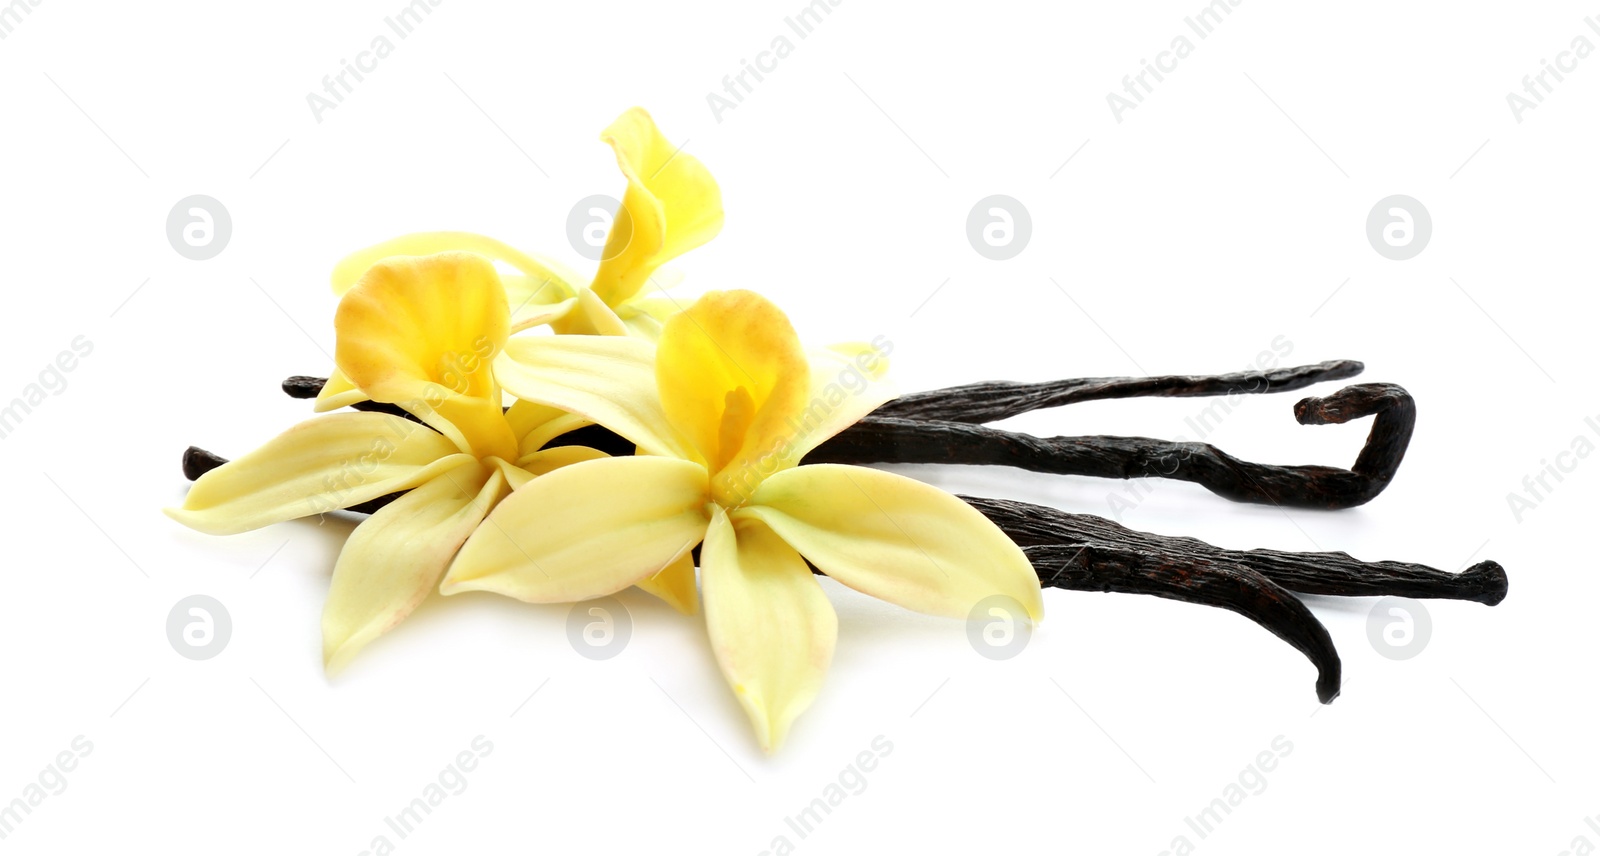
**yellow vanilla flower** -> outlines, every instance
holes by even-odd
[[[404,619],[432,591],[460,545],[495,505],[533,478],[568,464],[604,457],[601,452],[578,446],[543,448],[550,439],[587,422],[552,407],[520,401],[504,413],[491,365],[509,335],[509,313],[504,291],[490,261],[461,252],[422,258],[389,258],[374,266],[341,300],[336,317],[338,366],[367,397],[400,406],[425,424],[374,411],[322,415],[295,426],[258,449],[199,478],[181,507],[166,512],[184,525],[210,534],[232,534],[295,518],[321,514],[400,491],[408,491],[357,525],[337,559],[322,622],[325,665],[334,670],[362,647]],[[692,590],[677,593],[676,602],[692,606]],[[670,588],[653,590],[673,601]]]
[[[817,692],[835,647],[837,617],[806,561],[847,586],[919,612],[965,618],[979,601],[996,594],[1011,597],[1035,620],[1042,614],[1041,585],[1023,552],[980,513],[950,494],[903,476],[857,466],[797,464],[806,452],[892,397],[864,352],[852,358],[835,352],[809,361],[787,319],[775,306],[750,291],[710,293],[666,323],[657,347],[635,337],[553,336],[515,339],[496,363],[496,374],[514,396],[582,414],[639,444],[640,456],[579,462],[526,484],[501,503],[463,545],[440,587],[444,594],[483,589],[531,602],[567,602],[604,596],[675,567],[702,541],[700,589],[715,657],[767,751],[775,749]]]
[[[586,287],[576,273],[552,260],[519,250],[493,238],[467,232],[432,232],[405,235],[353,253],[337,265],[331,279],[336,293],[343,293],[375,263],[390,256],[419,256],[454,250],[472,252],[503,263],[518,271],[502,278],[512,310],[511,332],[548,324],[558,333],[623,335],[631,333],[655,337],[663,320],[679,308],[672,299],[643,296],[644,286],[662,264],[709,241],[722,228],[723,216],[720,189],[700,160],[681,151],[660,133],[649,113],[638,107],[626,111],[602,132],[601,139],[611,146],[628,184],[620,208],[615,214],[596,274]],[[348,379],[335,372],[317,400],[318,411],[335,410],[364,399]]]

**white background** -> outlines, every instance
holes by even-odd
[[[255,4],[42,1],[1,41],[0,230],[6,284],[0,402],[21,394],[77,335],[94,350],[3,442],[7,589],[0,603],[5,683],[0,801],[17,797],[80,734],[94,749],[0,845],[13,852],[358,853],[387,833],[399,852],[763,852],[782,834],[803,854],[897,850],[1161,853],[1183,834],[1200,853],[1563,852],[1597,812],[1593,606],[1600,588],[1592,545],[1600,461],[1583,460],[1518,522],[1506,499],[1582,435],[1597,445],[1594,344],[1598,57],[1585,59],[1518,123],[1505,97],[1588,29],[1595,5],[1242,4],[1120,123],[1105,98],[1170,42],[1204,4],[890,4],[845,0],[804,40],[784,25],[803,3],[523,4],[447,0],[334,110],[315,120],[305,97],[372,41],[401,1]],[[184,530],[158,512],[184,495],[178,456],[191,443],[235,457],[310,412],[276,391],[284,375],[324,373],[333,344],[328,270],[343,253],[408,230],[476,230],[583,265],[564,235],[573,202],[623,187],[598,130],[638,103],[720,179],[728,217],[720,238],[679,261],[684,291],[753,286],[778,301],[812,342],[889,335],[905,390],[980,380],[1241,370],[1283,336],[1291,364],[1350,357],[1415,394],[1421,419],[1399,478],[1370,506],[1332,514],[1232,504],[1189,484],[1158,484],[1120,514],[1127,525],[1234,546],[1337,550],[1457,569],[1485,557],[1507,566],[1512,594],[1501,607],[1431,601],[1432,641],[1409,662],[1381,658],[1365,635],[1371,600],[1311,599],[1344,655],[1345,694],[1321,709],[1306,659],[1238,615],[1150,598],[1048,591],[1046,620],[1021,656],[999,664],[973,654],[961,623],[915,616],[825,583],[841,617],[838,653],[823,694],[776,757],[764,757],[710,657],[702,624],[631,592],[632,643],[616,660],[590,662],[566,642],[566,611],[472,595],[435,600],[330,682],[319,665],[320,604],[348,521],[300,521],[222,540]],[[1368,425],[1298,427],[1291,393],[1246,401],[1205,439],[1252,460],[1349,466]],[[905,468],[944,487],[1105,514],[1128,484],[986,469]],[[1015,420],[1026,431],[1179,437],[1208,401],[1092,403]],[[191,193],[215,196],[232,212],[232,242],[209,262],[182,259],[164,237],[168,209]],[[1013,195],[1032,212],[1032,242],[1009,262],[982,259],[964,237],[968,209],[989,194]],[[1425,203],[1435,231],[1419,257],[1391,262],[1367,244],[1364,221],[1377,199],[1401,192]],[[215,660],[181,659],[164,636],[168,610],[196,592],[226,604],[234,635]],[[401,841],[384,825],[480,734],[494,748],[413,834]],[[785,825],[881,734],[894,749],[808,838]],[[1294,748],[1205,839],[1185,825],[1281,735]],[[795,51],[718,122],[706,96],[783,33]]]

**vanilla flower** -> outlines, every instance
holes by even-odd
[[[336,317],[338,366],[365,397],[399,406],[425,424],[381,412],[349,412],[316,416],[196,481],[181,508],[166,511],[186,526],[212,534],[233,534],[300,517],[313,516],[398,492],[406,492],[355,527],[336,562],[322,623],[325,665],[334,670],[362,647],[404,619],[433,590],[461,544],[497,503],[537,476],[576,462],[605,456],[582,446],[543,448],[551,438],[588,422],[551,407],[519,401],[506,412],[490,366],[509,336],[509,312],[503,287],[490,261],[459,252],[424,258],[389,258],[374,266],[342,297]],[[655,587],[652,591],[691,609],[693,593]]]
[[[420,256],[449,251],[473,252],[516,269],[502,278],[511,309],[510,332],[548,324],[556,333],[657,336],[661,322],[679,309],[672,299],[646,296],[644,287],[662,264],[711,240],[723,226],[720,188],[703,164],[665,139],[646,110],[635,107],[621,114],[600,136],[612,148],[628,185],[605,242],[599,267],[588,285],[582,285],[580,276],[552,259],[522,251],[493,238],[466,232],[429,232],[404,235],[351,254],[336,266],[331,279],[336,293],[343,293],[376,262],[391,256]],[[334,410],[364,398],[340,372],[333,372],[318,399],[318,411]]]
[[[957,498],[914,479],[859,466],[797,465],[805,453],[893,396],[860,352],[861,383],[842,398],[833,390],[850,358],[835,352],[809,361],[787,318],[774,305],[750,291],[711,292],[666,323],[656,346],[637,338],[562,336],[516,338],[496,361],[496,374],[511,394],[585,416],[638,444],[641,455],[578,462],[523,485],[495,509],[462,547],[445,576],[441,592],[492,591],[530,602],[566,602],[601,597],[677,567],[702,541],[700,593],[716,660],[769,752],[816,695],[835,647],[836,615],[806,562],[849,587],[919,612],[965,618],[983,598],[1006,595],[1036,620],[1043,613],[1039,580],[1020,548],[977,511]]]

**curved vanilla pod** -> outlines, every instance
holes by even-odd
[[[1359,361],[1341,360],[1256,372],[1243,372],[1215,375],[1174,375],[1139,378],[1125,377],[1065,379],[1033,383],[985,382],[906,394],[880,407],[874,414],[878,416],[980,424],[997,421],[1031,411],[1087,401],[1139,397],[1204,397],[1244,394],[1263,394],[1300,389],[1319,382],[1348,379],[1361,373],[1365,366]]]
[[[1042,437],[975,424],[870,415],[813,450],[804,462],[999,465],[1046,473],[1123,479],[1163,478],[1194,482],[1229,500],[1304,508],[1339,509],[1361,505],[1381,493],[1392,480],[1404,456],[1415,423],[1415,404],[1403,388],[1389,384],[1362,384],[1344,388],[1326,397],[1302,399],[1293,409],[1300,424],[1337,424],[1370,415],[1376,415],[1366,443],[1351,470],[1317,465],[1289,466],[1252,463],[1230,455],[1210,444],[1117,436]]]
[[[986,516],[1026,551],[1044,585],[1073,590],[1145,594],[1228,609],[1252,619],[1306,655],[1318,669],[1317,694],[1325,704],[1339,694],[1340,666],[1325,629],[1291,592],[1340,596],[1389,596],[1465,600],[1494,606],[1505,598],[1509,583],[1504,569],[1494,561],[1483,561],[1457,575],[1414,563],[1357,561],[1345,553],[1296,553],[1272,550],[1228,550],[1189,537],[1170,537],[1133,530],[1103,518],[1015,501],[965,496],[961,497]]]
[[[960,497],[990,518],[1020,547],[1055,546],[1098,540],[1108,543],[1135,543],[1148,550],[1248,567],[1292,592],[1327,596],[1385,596],[1472,601],[1492,606],[1502,602],[1508,591],[1508,578],[1501,564],[1484,560],[1457,574],[1415,563],[1388,561],[1364,562],[1342,552],[1295,552],[1264,549],[1234,550],[1217,547],[1194,538],[1162,536],[1130,529],[1104,518],[1015,501],[965,496]],[[182,458],[184,476],[191,481],[228,461],[199,447],[189,447]],[[395,493],[344,509],[359,513],[371,513],[401,494]]]
[[[1343,552],[1295,552],[1264,549],[1238,550],[1219,547],[1192,537],[1168,536],[1138,531],[1094,515],[1072,513],[1045,506],[1011,500],[964,496],[960,497],[985,515],[1021,547],[1070,546],[1097,543],[1120,545],[1176,559],[1200,560],[1249,568],[1292,592],[1330,596],[1387,596],[1470,601],[1492,606],[1502,602],[1508,591],[1508,578],[1502,566],[1493,561],[1482,561],[1457,574],[1420,564],[1390,561],[1368,562],[1358,560]]]
[[[1029,410],[1086,400],[1147,395],[1193,396],[1289,390],[1358,373],[1363,365],[1354,361],[1337,361],[1260,373],[1150,378],[1077,379],[1033,384],[980,384],[915,394],[888,403],[808,454],[804,463],[918,463],[1009,466],[1039,472],[1109,478],[1166,478],[1196,483],[1232,501],[1327,509],[1349,508],[1369,501],[1387,488],[1402,460],[1414,428],[1415,404],[1402,387],[1389,384],[1356,384],[1323,398],[1305,398],[1294,406],[1300,424],[1338,424],[1373,414],[1375,418],[1367,442],[1350,470],[1321,466],[1278,466],[1246,462],[1205,443],[1180,443],[1149,438],[1101,436],[1045,438],[976,424],[975,418],[1002,418]],[[592,426],[559,437],[552,445],[583,444],[613,454],[631,454],[633,445],[603,428]],[[326,379],[296,375],[285,380],[281,388],[293,398],[316,398]],[[397,407],[368,401],[355,404],[355,408],[413,418]],[[955,419],[910,418],[897,413],[950,413]],[[980,400],[987,393],[1002,400],[990,407]]]
[[[1123,545],[1091,541],[1079,544],[1053,544],[1028,547],[1024,550],[1045,586],[1078,591],[1142,594],[1222,608],[1247,617],[1304,654],[1317,669],[1316,693],[1321,703],[1328,704],[1341,692],[1341,661],[1327,630],[1300,600],[1265,576],[1244,566],[1191,557],[1175,557]]]

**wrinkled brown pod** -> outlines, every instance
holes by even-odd
[[[1368,439],[1351,470],[1315,465],[1287,466],[1252,463],[1230,455],[1210,444],[1117,436],[1042,437],[970,423],[869,416],[814,449],[804,461],[859,464],[891,463],[1004,465],[1044,473],[1125,479],[1164,478],[1194,482],[1229,500],[1304,508],[1341,509],[1365,504],[1387,488],[1403,459],[1415,422],[1415,404],[1404,389],[1390,384],[1362,384],[1344,388],[1327,397],[1303,399],[1294,406],[1300,424],[1334,424],[1376,414]]]

